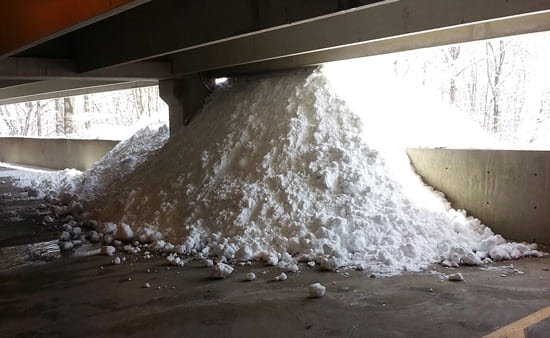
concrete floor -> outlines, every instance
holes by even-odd
[[[166,266],[162,257],[145,260],[140,256],[125,255],[126,261],[119,265],[111,264],[112,257],[91,255],[93,247],[86,247],[73,254],[63,254],[53,261],[32,263],[9,268],[0,266],[0,337],[56,337],[93,336],[158,337],[187,336],[193,337],[234,336],[257,337],[304,336],[309,337],[332,336],[361,337],[479,337],[550,305],[550,258],[530,258],[483,267],[465,267],[450,270],[436,265],[424,273],[411,273],[389,278],[371,278],[367,272],[349,271],[345,273],[322,272],[301,265],[301,272],[289,275],[288,281],[272,282],[279,270],[261,265],[238,267],[231,277],[225,280],[210,280],[208,268],[192,263],[180,268]],[[5,261],[14,250],[9,251],[7,245],[24,246],[43,239],[32,235],[32,229],[41,230],[32,212],[40,200],[22,202],[24,195],[15,193],[15,200],[0,200],[0,212],[17,205],[21,215],[30,215],[25,222],[1,222],[0,239],[11,238],[0,242],[0,261]],[[327,286],[327,294],[321,299],[307,299],[307,285],[318,281]],[[527,337],[549,337],[550,323],[549,318],[529,328]],[[462,272],[466,282],[448,282],[443,275],[456,272]],[[243,281],[245,273],[253,270],[259,278],[251,282]],[[15,190],[6,183],[0,189]],[[18,241],[13,241],[12,233],[18,233]],[[142,287],[148,281],[152,288]],[[10,227],[23,227],[18,232]],[[514,269],[525,273],[519,275]]]

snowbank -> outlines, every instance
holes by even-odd
[[[50,196],[54,198],[67,194],[71,195],[76,194],[73,198],[87,200],[104,193],[110,187],[132,172],[152,154],[165,144],[169,136],[168,127],[163,123],[142,128],[129,138],[119,143],[99,161],[89,169],[83,172],[73,169],[67,169],[59,171],[52,171],[15,167],[19,170],[0,172],[0,176],[9,176],[16,179],[15,184],[23,188],[30,187],[36,191],[39,197]],[[14,167],[9,164],[0,163],[4,167]]]
[[[100,231],[104,222],[130,225],[133,236],[141,241],[155,241],[148,248],[153,251],[188,254],[205,259],[216,255],[219,261],[261,260],[287,271],[297,271],[296,261],[315,262],[323,269],[332,270],[344,267],[356,267],[383,275],[392,275],[404,270],[417,271],[437,262],[452,266],[541,254],[534,245],[507,243],[477,220],[450,208],[442,197],[420,183],[415,187],[432,200],[432,208],[427,208],[410,196],[377,150],[370,147],[362,131],[361,121],[331,90],[326,78],[317,70],[302,70],[293,72],[239,79],[215,92],[190,127],[184,128],[159,151],[166,138],[166,130],[135,137],[119,145],[98,164],[75,180],[74,192],[85,199],[83,212],[75,215]]]
[[[146,164],[127,177],[122,184],[112,186],[117,193],[104,195],[93,203],[94,217],[103,221],[131,224],[136,233],[149,234],[160,232],[168,241],[179,244],[179,252],[205,257],[213,255],[231,260],[256,259],[294,271],[296,261],[314,261],[327,270],[357,266],[381,274],[394,274],[404,270],[420,270],[435,262],[446,262],[451,265],[464,264],[479,264],[502,249],[509,254],[520,252],[520,256],[535,254],[534,247],[520,244],[507,244],[477,220],[449,208],[447,203],[438,195],[431,194],[440,208],[425,209],[408,197],[377,151],[370,148],[362,134],[361,121],[331,91],[326,79],[320,72],[303,70],[298,72],[240,79],[216,92],[190,127],[182,129],[162,150],[148,158]],[[492,258],[509,258],[500,253]]]

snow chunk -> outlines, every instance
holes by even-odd
[[[62,231],[61,235],[60,236],[59,240],[65,242],[70,241],[71,236],[70,236],[69,232],[65,231]]]
[[[252,258],[253,253],[249,246],[242,246],[235,254],[235,259],[238,261],[250,261]]]
[[[125,241],[131,241],[135,235],[129,225],[125,223],[121,223],[117,228],[116,233],[114,238],[118,240]]]
[[[103,233],[106,234],[112,234],[116,232],[117,230],[117,224],[110,222],[104,222],[99,226],[98,231]]]
[[[100,251],[100,254],[112,256],[115,252],[116,251],[115,247],[111,246],[103,246]]]
[[[74,246],[74,244],[72,242],[68,241],[61,241],[63,242],[59,242],[59,246],[61,251],[65,251],[72,250]]]
[[[226,264],[222,263],[218,263],[212,268],[211,272],[210,277],[216,279],[223,279],[229,277],[233,271],[232,267]]]
[[[451,281],[464,281],[464,278],[462,274],[460,273],[456,273],[448,276],[448,280]]]
[[[287,279],[287,275],[283,272],[281,274],[275,277],[274,278],[275,281],[285,281]]]
[[[309,293],[309,297],[312,298],[319,298],[324,296],[326,291],[326,287],[319,283],[315,283],[308,286]]]

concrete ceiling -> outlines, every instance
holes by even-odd
[[[115,83],[121,86],[151,85],[162,79],[176,78],[195,73],[205,73],[211,76],[223,76],[307,66],[336,60],[516,34],[550,30],[550,0],[310,0],[213,0],[193,1],[171,0],[94,0],[87,1],[66,0],[29,0],[2,2],[0,8],[0,104],[32,99],[37,94],[42,98],[65,95],[70,90],[90,88],[90,92],[105,90]]]

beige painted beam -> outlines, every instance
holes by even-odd
[[[351,58],[495,37],[550,30],[550,0],[392,0],[378,3],[274,28],[190,47],[173,54],[173,72],[179,75],[216,70],[217,75],[222,75],[298,67],[338,60]]]

